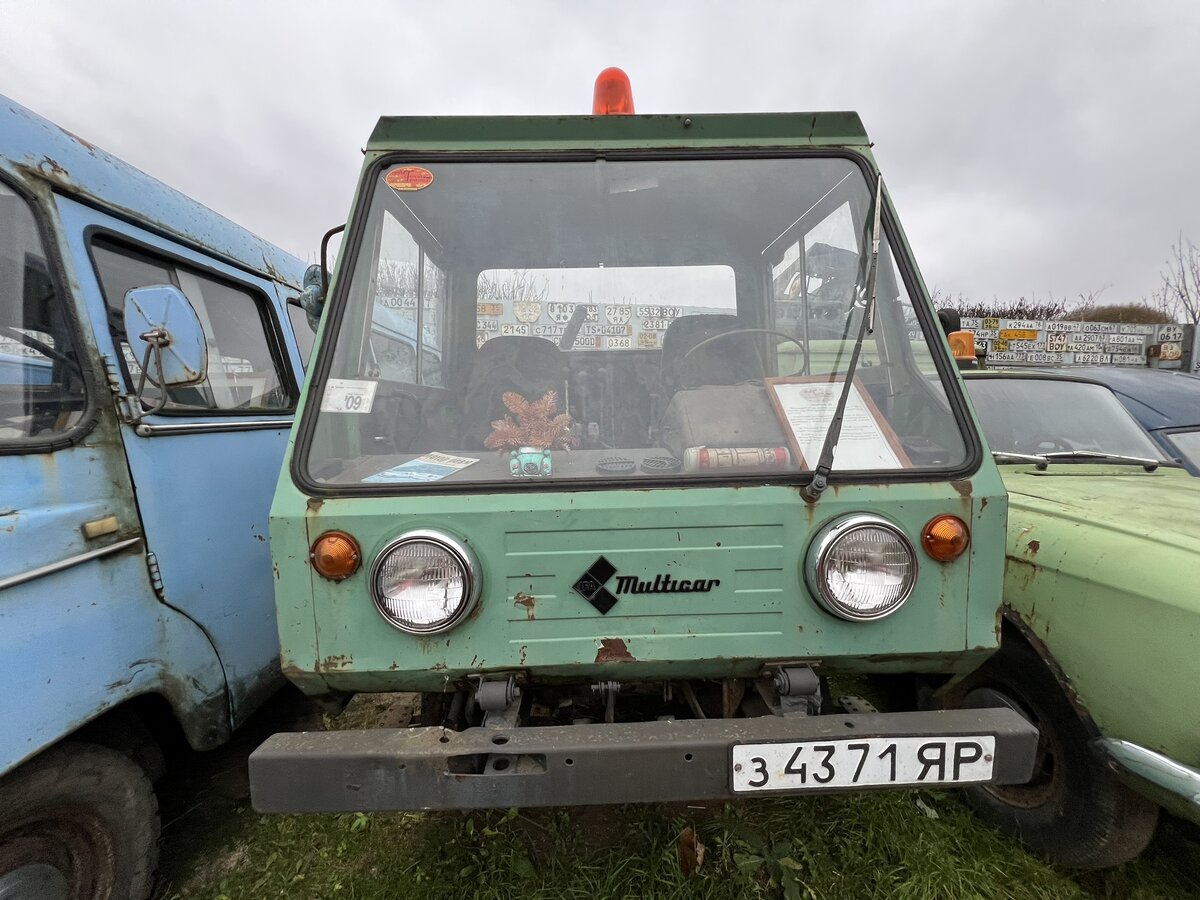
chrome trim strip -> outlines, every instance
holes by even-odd
[[[130,548],[143,542],[140,536],[125,540],[37,568],[14,576],[10,576],[0,580],[0,590],[30,581],[105,556]]]
[[[1116,764],[1130,774],[1158,786],[1195,807],[1200,807],[1200,770],[1176,761],[1165,755],[1128,741],[1112,738],[1102,738],[1096,742]]]
[[[214,422],[193,422],[173,424],[148,424],[144,422],[138,424],[134,430],[139,436],[148,437],[178,434],[191,434],[234,431],[243,431],[277,429],[289,430],[292,426],[294,419],[224,421]]]

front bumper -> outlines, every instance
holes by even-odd
[[[931,739],[989,735],[996,737],[992,784],[1022,783],[1031,778],[1038,734],[1036,728],[1011,709],[988,709],[793,717],[785,716],[517,728],[472,728],[457,733],[439,727],[274,734],[249,757],[253,807],[261,812],[279,813],[467,809],[683,801],[731,798],[731,751],[735,744],[871,738],[927,737]]]

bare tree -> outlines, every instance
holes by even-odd
[[[1152,296],[1154,305],[1168,314],[1172,321],[1186,320],[1194,324],[1200,324],[1200,248],[1180,233],[1177,243],[1171,248],[1172,258],[1166,262],[1166,269],[1161,273],[1163,284]]]

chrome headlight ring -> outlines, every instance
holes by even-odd
[[[465,543],[440,531],[421,529],[404,533],[388,543],[377,555],[371,567],[369,582],[372,599],[377,610],[387,623],[406,633],[424,635],[440,633],[455,627],[474,609],[482,593],[481,571],[474,554]]]
[[[805,560],[805,579],[810,591],[826,611],[846,621],[866,622],[881,619],[897,611],[912,595],[917,581],[918,561],[913,544],[900,528],[888,520],[870,514],[853,514],[837,519],[823,527],[811,541]]]

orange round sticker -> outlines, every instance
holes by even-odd
[[[430,185],[434,179],[433,173],[428,169],[417,166],[399,166],[388,171],[385,177],[386,184],[396,191],[415,191],[420,190]]]

